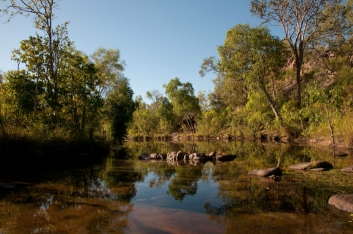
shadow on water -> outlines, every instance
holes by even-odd
[[[0,233],[348,233],[353,230],[352,219],[348,213],[341,212],[327,205],[328,198],[335,193],[353,193],[353,179],[351,175],[338,172],[339,168],[353,164],[352,155],[342,158],[332,158],[332,152],[324,149],[283,145],[271,145],[252,143],[228,142],[186,142],[182,143],[158,142],[139,143],[129,142],[122,148],[112,150],[109,156],[78,167],[71,166],[51,171],[47,170],[38,173],[30,179],[18,176],[9,182],[0,179],[4,186],[0,190]],[[179,150],[206,153],[213,151],[228,154],[236,154],[237,158],[230,162],[169,162],[165,160],[153,161],[141,161],[136,158],[141,154],[156,152],[162,153]],[[296,163],[319,159],[330,161],[335,160],[335,168],[327,172],[301,172],[288,170],[289,166]],[[250,176],[246,173],[256,168],[273,167],[280,158],[282,164],[283,174],[281,182],[276,182],[269,179]]]

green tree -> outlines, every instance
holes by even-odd
[[[112,91],[108,95],[106,99],[105,104],[106,113],[108,118],[111,123],[111,129],[113,138],[115,142],[121,143],[123,138],[127,133],[127,127],[129,123],[132,119],[133,115],[136,105],[133,99],[133,92],[130,86],[128,81],[126,77],[122,77],[117,81],[116,81]]]
[[[194,94],[194,90],[192,84],[188,82],[183,84],[178,78],[173,78],[168,84],[163,86],[166,90],[166,94],[171,102],[171,104],[173,107],[173,111],[176,121],[180,122],[184,117],[193,116],[197,116],[201,112],[198,98]],[[174,126],[178,123],[175,122]]]
[[[98,127],[97,123],[100,117],[100,110],[103,105],[103,99],[100,93],[97,89],[101,86],[98,77],[97,79],[96,70],[94,64],[89,60],[88,56],[78,51],[74,51],[68,59],[66,68],[63,72],[63,74],[65,85],[61,87],[62,92],[63,112],[67,113],[66,119],[69,118],[69,121],[73,129],[78,130],[85,130],[87,125],[92,130]]]
[[[121,76],[124,69],[125,63],[124,61],[120,59],[120,51],[117,49],[107,49],[101,47],[96,50],[90,57],[95,65],[97,72],[97,76],[101,84],[98,90],[104,98],[106,97],[113,88],[115,84]]]
[[[62,59],[61,54],[62,48],[68,41],[66,27],[68,23],[66,22],[62,25],[54,26],[53,22],[55,15],[53,11],[59,5],[53,0],[22,0],[18,1],[14,0],[7,0],[8,4],[2,11],[9,15],[8,22],[17,15],[25,15],[26,17],[33,16],[35,27],[44,32],[45,36],[47,55],[45,61],[45,65],[47,68],[47,72],[46,76],[49,81],[47,91],[50,95],[52,105],[55,109],[59,104],[59,87],[60,79],[59,74]]]
[[[295,59],[297,91],[297,104],[299,108],[301,105],[301,94],[302,68],[306,51],[308,45],[317,39],[314,35],[322,30],[321,25],[327,18],[332,17],[332,10],[328,10],[333,8],[343,1],[339,0],[251,0],[251,12],[260,18],[265,20],[265,23],[269,23],[274,22],[279,24],[283,29],[285,34],[285,38],[288,42]]]
[[[243,25],[238,25],[228,31],[224,45],[218,47],[219,55],[220,53],[219,69],[238,80],[240,79],[244,82],[244,86],[252,92],[262,92],[265,96],[268,103],[277,119],[280,119],[278,108],[276,105],[276,99],[278,99],[275,86],[276,81],[279,77],[280,72],[283,67],[286,60],[286,48],[281,40],[271,35],[267,27],[260,27],[252,28],[247,24]]]

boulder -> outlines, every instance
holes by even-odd
[[[189,160],[195,160],[193,161],[198,160],[205,160],[207,159],[205,154],[199,153],[193,153],[189,155]]]
[[[342,172],[353,172],[353,165],[351,166],[349,166],[341,169]]]
[[[316,171],[317,171],[321,170],[318,168],[322,168],[322,170],[326,170],[334,168],[332,167],[334,166],[330,163],[326,161],[318,160],[319,161],[307,162],[301,163],[293,165],[292,165],[288,168],[295,170],[303,170],[312,169],[316,169]]]
[[[332,169],[333,167],[334,166],[330,163],[326,161],[318,160],[320,161],[315,161],[313,162],[311,168],[314,169],[312,168],[317,168]]]
[[[212,151],[214,152],[210,152],[208,155],[208,157],[210,157],[212,159],[216,157],[217,153],[216,151]]]
[[[151,159],[155,159],[160,158],[158,156],[160,155],[157,153],[152,153],[149,155]]]
[[[339,151],[340,152],[334,152],[334,156],[343,157],[348,156],[348,153]]]
[[[167,157],[168,160],[174,160],[176,158],[177,154],[177,152],[175,151],[171,151],[173,152],[168,152]]]
[[[187,153],[182,151],[178,151],[176,155],[175,161],[176,160],[183,160],[185,158],[186,159],[188,155]]]
[[[338,194],[333,196],[329,199],[328,203],[333,206],[340,210],[346,211],[350,213],[353,213],[353,194]]]
[[[165,153],[161,153],[158,155],[160,159],[166,159],[167,158],[167,154]]]
[[[295,170],[305,170],[311,166],[311,162],[303,162],[305,163],[294,164],[296,165],[292,165],[288,168]]]
[[[216,155],[216,160],[224,162],[225,161],[231,161],[235,159],[236,157],[236,155]]]
[[[138,159],[142,160],[146,160],[150,159],[149,156],[150,155],[146,153],[142,153],[139,157],[138,155]]]
[[[253,175],[265,177],[272,176],[272,175],[277,176],[282,176],[282,170],[278,167],[272,167],[274,168],[257,169],[254,170],[248,173],[249,175]]]

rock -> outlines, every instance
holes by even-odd
[[[159,154],[157,153],[153,153],[148,156],[152,159],[157,159],[157,158]]]
[[[352,174],[353,170],[353,165],[351,166],[349,166],[341,169],[342,172],[351,172]]]
[[[353,194],[338,194],[333,196],[329,199],[328,203],[333,206],[340,210],[346,211],[350,213],[353,213]]]
[[[178,151],[175,159],[178,160],[183,160],[185,157],[185,160],[188,154],[187,153],[182,151]]]
[[[217,153],[216,151],[212,151],[214,152],[210,152],[208,155],[208,157],[210,157],[212,159],[216,157]]]
[[[170,160],[174,160],[176,158],[177,154],[177,152],[175,151],[171,151],[173,152],[169,152],[167,155],[167,159]]]
[[[167,158],[167,154],[165,153],[160,153],[159,156],[160,159],[166,159]]]
[[[205,160],[207,159],[205,154],[198,153],[194,153],[189,155],[189,160],[195,160],[193,161],[198,160]]]
[[[311,162],[303,162],[305,163],[294,164],[296,165],[292,165],[288,168],[295,170],[305,170],[311,166]]]
[[[339,152],[341,151],[337,152],[334,152],[334,156],[343,157],[348,156],[348,154],[344,152]]]
[[[282,170],[278,167],[272,167],[274,168],[257,169],[254,170],[248,173],[249,175],[253,175],[265,177],[272,176],[272,175],[277,176],[282,176]]]
[[[149,158],[149,154],[146,153],[142,153],[139,157],[138,155],[138,159],[143,160],[148,160]]]
[[[236,155],[216,155],[216,160],[221,161],[231,161],[235,159],[236,157]]]
[[[328,169],[332,169],[333,167],[334,166],[330,163],[326,161],[318,160],[319,161],[307,162],[301,163],[290,166],[289,168],[295,170],[301,170],[314,169],[318,169],[315,171],[319,171],[319,168]]]
[[[326,161],[318,160],[320,161],[314,161],[312,164],[311,168],[319,168],[332,169],[333,167],[334,166],[330,163]]]

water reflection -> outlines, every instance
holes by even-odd
[[[124,151],[114,152],[103,163],[80,169],[44,174],[34,180],[29,181],[24,178],[20,181],[0,181],[11,185],[0,189],[0,233],[222,233],[256,233],[349,233],[353,228],[349,214],[332,209],[327,204],[328,197],[336,193],[353,193],[353,179],[351,175],[340,173],[339,168],[353,164],[352,156],[334,158],[330,150],[315,148],[232,142],[227,143],[217,142],[181,143],[175,144],[164,142],[151,142],[147,143],[127,143]],[[136,157],[144,152],[167,152],[176,150],[206,152],[216,151],[239,156],[234,161],[226,163],[181,161],[177,162],[157,161],[140,161]],[[320,159],[336,163],[336,169],[324,173],[288,171],[289,165],[314,159]],[[246,173],[256,168],[275,166],[279,158],[283,163],[284,176],[281,182],[275,182],[266,178],[250,177]]]

